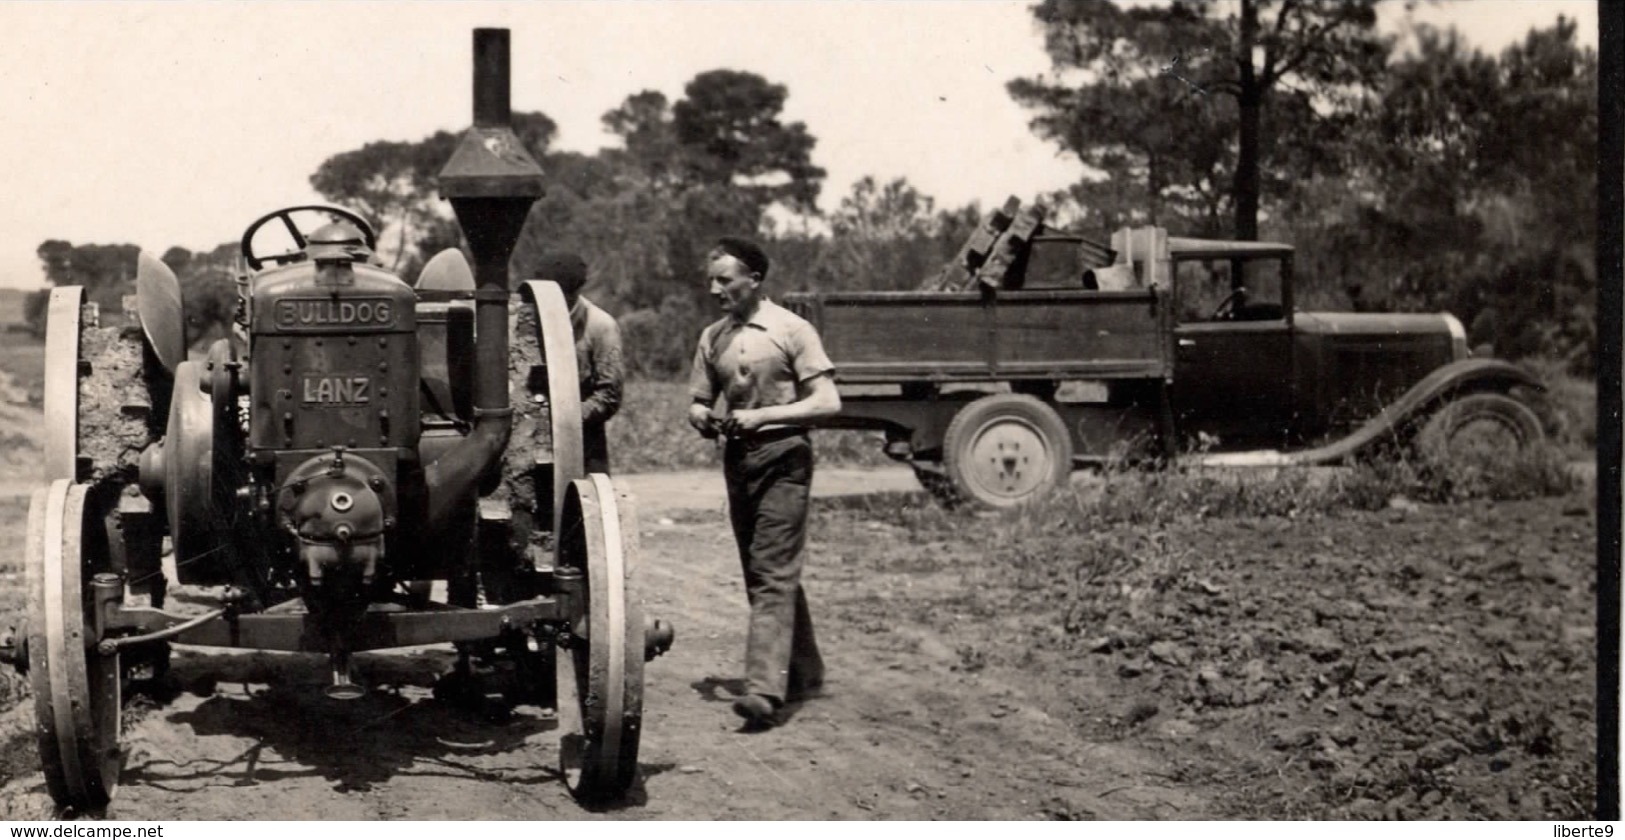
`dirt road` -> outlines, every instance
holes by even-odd
[[[826,608],[820,630],[832,673],[828,693],[800,708],[787,727],[744,735],[727,702],[740,671],[746,608],[734,550],[721,513],[721,482],[714,474],[673,474],[632,479],[640,502],[650,612],[671,619],[679,631],[675,650],[648,666],[642,785],[629,803],[604,817],[677,819],[980,818],[1035,816],[1044,794],[1059,784],[1105,792],[1133,782],[1148,760],[1112,745],[1089,742],[1041,712],[1003,712],[1029,706],[1019,680],[954,672],[955,653],[922,633],[900,648],[895,637],[839,620]],[[451,662],[450,650],[368,656],[360,667],[374,691],[348,705],[327,700],[318,692],[323,676],[320,660],[311,657],[187,653],[178,655],[174,670],[186,690],[169,702],[133,710],[122,786],[108,816],[124,819],[308,818],[312,819],[587,818],[554,775],[558,735],[549,722],[524,710],[507,724],[482,723],[431,701],[429,685]],[[1196,807],[1187,792],[1119,791],[1099,813],[1103,816],[1173,816]],[[828,470],[820,475],[819,495],[913,484],[908,470],[871,472]],[[49,807],[36,771],[0,787],[0,814],[16,817],[46,814]],[[854,573],[813,546],[809,587],[813,593],[854,586]],[[26,729],[31,708],[26,704],[5,711],[0,728],[15,735]]]
[[[129,709],[123,782],[109,816],[126,819],[443,819],[623,819],[1192,818],[1241,816],[1581,816],[1592,776],[1590,562],[1596,522],[1583,497],[1338,515],[1308,523],[1278,517],[1189,523],[1156,535],[1134,526],[996,536],[1011,520],[943,517],[923,499],[907,470],[822,470],[806,576],[831,677],[826,696],[807,702],[783,728],[747,735],[728,709],[741,667],[746,608],[718,476],[710,472],[628,477],[639,499],[649,611],[676,624],[677,647],[648,666],[641,784],[626,804],[597,813],[581,809],[555,775],[558,732],[526,708],[505,724],[482,722],[431,700],[431,682],[451,664],[449,648],[367,656],[359,665],[372,692],[351,704],[324,699],[319,658],[257,654],[177,654],[180,695]],[[50,808],[31,751],[29,703],[0,711],[0,818],[45,816]],[[7,515],[0,538],[15,542],[22,517]],[[1100,561],[1113,564],[1105,577],[1083,574]]]

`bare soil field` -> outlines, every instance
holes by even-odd
[[[1582,818],[1591,808],[1595,772],[1594,561],[1596,522],[1590,491],[1521,501],[1423,505],[1401,499],[1382,509],[1245,515],[1194,509],[1191,515],[1137,518],[1080,501],[1034,513],[945,512],[911,487],[906,471],[846,469],[820,475],[806,581],[831,675],[826,694],[797,707],[785,727],[745,734],[727,706],[742,670],[746,604],[715,473],[626,477],[639,496],[648,611],[676,624],[677,647],[648,666],[641,780],[629,801],[597,812],[581,809],[558,780],[555,722],[525,707],[503,723],[482,720],[434,701],[429,688],[453,660],[449,647],[370,655],[360,665],[371,692],[350,704],[323,697],[324,664],[316,657],[179,651],[172,685],[129,700],[122,785],[106,816],[124,819],[599,819]],[[24,682],[0,669],[0,819],[52,816],[33,750],[31,702]],[[0,628],[22,607],[21,557],[0,556]],[[33,480],[26,412],[4,457],[17,484]],[[0,545],[21,545],[25,498],[0,498]]]

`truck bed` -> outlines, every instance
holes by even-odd
[[[921,381],[949,382],[1024,379],[1165,379],[1171,366],[1167,303],[1154,289],[1123,291],[1045,290],[985,292],[859,292],[794,294],[787,297],[784,305],[814,324],[837,368],[837,382],[858,384]]]

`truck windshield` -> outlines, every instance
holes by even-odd
[[[1180,321],[1184,323],[1221,320],[1278,320],[1285,317],[1284,261],[1278,257],[1244,259],[1228,258],[1177,260],[1175,264],[1175,281],[1178,286]]]

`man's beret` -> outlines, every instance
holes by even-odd
[[[555,281],[567,291],[576,291],[586,284],[587,276],[587,267],[585,262],[579,255],[569,252],[550,252],[543,255],[533,266],[530,275],[537,279]]]
[[[734,257],[744,264],[750,271],[765,279],[770,266],[770,261],[764,250],[755,242],[739,237],[722,237],[717,241],[716,250]]]

